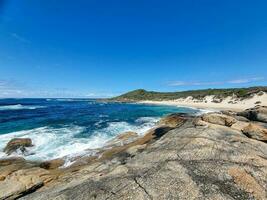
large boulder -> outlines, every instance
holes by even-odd
[[[250,124],[242,129],[242,132],[249,137],[254,139],[262,141],[267,142],[267,129],[259,125],[250,123]]]
[[[241,116],[245,117],[250,120],[254,121],[258,121],[267,123],[267,107],[265,106],[257,106],[253,108],[247,109],[244,111],[238,113],[239,116]]]
[[[30,138],[14,138],[9,141],[4,149],[4,152],[9,155],[18,150],[19,150],[23,153],[27,152],[26,151],[26,147],[31,147],[33,146],[32,141]]]
[[[234,117],[218,113],[207,113],[202,116],[202,120],[206,122],[213,123],[211,124],[216,124],[230,127],[231,126],[238,121],[234,118]]]
[[[220,112],[222,113],[222,114],[234,117],[236,120],[241,121],[248,122],[249,121],[246,117],[238,115],[236,114],[238,113],[230,110],[224,110]]]
[[[177,113],[179,114],[171,114],[161,119],[158,123],[160,126],[166,126],[174,128],[179,126],[183,124],[186,120],[185,121],[185,116],[184,118],[181,114]]]

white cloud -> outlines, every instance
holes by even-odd
[[[247,83],[261,81],[265,79],[262,77],[253,77],[255,78],[251,78],[237,79],[228,81],[227,83],[238,84]]]
[[[101,93],[89,93],[85,95],[85,97],[92,98],[105,98],[117,96],[119,94],[111,93],[99,92]]]
[[[15,81],[11,80],[0,80],[0,97],[3,98],[8,97],[12,97],[19,96],[23,94],[23,90],[16,84],[19,84]]]
[[[16,33],[11,33],[10,35],[17,40],[24,43],[30,43],[30,41],[22,36]]]
[[[118,94],[107,92],[81,92],[79,91],[66,88],[64,88],[44,89],[29,87],[23,83],[18,82],[13,80],[0,80],[0,98],[13,98],[38,97],[51,98],[55,97],[64,98],[64,97],[69,98],[98,98],[103,97],[101,98],[117,96],[116,95]]]
[[[96,97],[98,95],[94,93],[89,93],[85,95],[88,97]]]
[[[174,81],[169,83],[168,86],[193,86],[210,85],[216,85],[233,84],[241,84],[248,83],[257,82],[265,80],[265,78],[263,77],[254,77],[250,78],[236,79],[224,81],[215,81],[209,82],[193,81],[189,82],[183,81]]]
[[[170,83],[169,82],[169,86],[183,86],[189,84],[187,82],[181,81],[175,81]]]
[[[208,85],[216,85],[224,83],[222,82],[198,82],[200,81],[195,82],[191,81],[193,82],[178,81],[175,81],[170,83],[167,85],[172,86],[193,86]]]

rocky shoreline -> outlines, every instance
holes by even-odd
[[[161,119],[157,126],[150,130],[142,137],[132,132],[128,132],[118,136],[105,147],[97,150],[93,156],[77,157],[69,167],[59,168],[64,164],[61,159],[43,162],[32,162],[19,158],[0,159],[0,199],[99,199],[266,199],[267,179],[267,107],[257,106],[251,109],[238,112],[228,111],[209,113],[198,116],[190,116],[182,114],[173,114]]]

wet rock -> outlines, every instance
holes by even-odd
[[[62,159],[53,159],[55,160],[46,161],[41,163],[40,166],[41,168],[48,169],[55,169],[60,167],[64,165],[65,161]]]
[[[26,151],[26,147],[31,147],[33,146],[32,141],[30,138],[14,138],[9,141],[4,149],[4,152],[9,155],[12,153],[18,151],[16,150],[20,150],[23,153],[27,152]]]
[[[177,127],[181,125],[186,121],[185,117],[181,116],[181,114],[173,114],[169,115],[161,119],[158,123],[158,125],[163,126],[173,127],[173,128]]]
[[[267,142],[267,129],[262,126],[256,124],[250,123],[250,124],[242,129],[242,132],[249,137],[254,139],[262,141]]]
[[[225,126],[229,126],[229,127],[233,125],[233,124],[237,122],[237,121],[234,117],[218,113],[207,113],[209,114],[205,114],[202,116],[202,120],[206,122],[213,123],[211,124],[216,124]]]
[[[258,121],[267,123],[267,107],[265,106],[256,106],[256,107],[249,109],[246,110],[242,112],[239,112],[238,115],[241,116],[245,117],[250,120],[254,121]]]

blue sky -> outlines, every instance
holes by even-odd
[[[176,91],[192,89],[211,88],[243,87],[267,84],[267,1],[226,0],[222,1],[206,0],[178,0],[174,1],[140,0],[78,0],[72,1],[54,0],[0,0],[0,97],[103,97],[116,95],[131,90],[140,88],[159,91]]]

